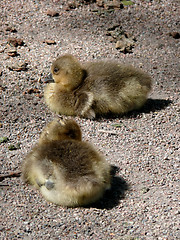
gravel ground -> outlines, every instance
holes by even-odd
[[[108,58],[130,63],[147,71],[152,77],[154,82],[153,89],[145,106],[140,112],[134,112],[122,117],[101,118],[94,121],[85,119],[75,118],[82,128],[84,140],[92,142],[106,157],[107,161],[113,166],[113,174],[112,189],[105,194],[104,198],[93,206],[82,208],[66,208],[46,202],[37,191],[23,183],[20,177],[1,178],[0,186],[1,208],[1,214],[0,239],[115,239],[148,239],[169,240],[180,239],[178,198],[179,162],[178,142],[179,134],[179,107],[178,56],[179,38],[171,33],[179,32],[178,0],[171,1],[165,0],[148,1],[136,0],[134,5],[118,10],[108,11],[93,4],[87,5],[83,4],[67,11],[67,2],[63,1],[13,0],[1,0],[0,51],[0,98],[2,103],[1,108],[0,136],[9,138],[6,142],[1,142],[1,175],[21,171],[21,164],[25,155],[37,140],[43,126],[55,117],[46,106],[43,99],[44,78],[48,75],[51,63],[59,54],[71,53],[78,57],[81,61]],[[118,23],[124,31],[135,36],[137,41],[131,53],[124,54],[115,48],[115,43],[111,42],[106,32],[109,27]],[[23,40],[24,44],[15,48],[8,44],[10,36]],[[27,63],[26,69],[17,66],[14,71],[10,70],[16,63]],[[47,11],[52,9],[60,14],[56,17],[48,16]],[[12,150],[14,145],[16,149]]]

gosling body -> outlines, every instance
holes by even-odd
[[[86,142],[81,141],[81,132],[77,123],[72,120],[68,120],[62,123],[55,121],[51,122],[44,130],[41,135],[38,143],[26,157],[22,168],[23,178],[25,182],[35,186],[48,201],[59,205],[72,207],[79,206],[83,206],[94,202],[101,198],[106,190],[106,189],[110,188],[110,167],[103,157],[97,152],[93,146]]]
[[[71,55],[64,55],[54,61],[51,67],[51,72],[55,83],[50,83],[45,87],[44,94],[45,101],[51,110],[59,114],[70,115],[76,115],[88,118],[94,118],[98,115],[104,115],[109,113],[118,114],[123,114],[130,111],[139,109],[143,106],[147,99],[148,94],[151,89],[152,82],[150,76],[144,72],[131,66],[110,61],[89,62],[82,64],[75,58]]]

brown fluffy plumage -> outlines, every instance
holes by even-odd
[[[55,83],[49,83],[45,88],[44,93],[45,101],[51,110],[60,114],[69,115],[78,115],[82,117],[95,118],[96,114],[103,115],[108,113],[121,114],[141,108],[144,104],[151,89],[151,79],[148,74],[131,66],[109,61],[90,62],[81,65],[72,55],[64,55],[54,61],[51,67],[51,72]]]
[[[22,176],[25,182],[35,186],[47,200],[56,204],[66,206],[71,206],[71,207],[87,205],[96,201],[103,196],[106,189],[110,188],[110,166],[104,159],[95,149],[93,146],[86,142],[81,141],[81,131],[79,126],[74,120],[67,120],[63,122],[54,121],[48,124],[46,128],[43,130],[38,143],[26,157],[22,169]]]

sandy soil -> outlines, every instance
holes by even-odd
[[[1,153],[0,157],[1,163],[0,193],[1,201],[1,216],[0,239],[115,239],[146,239],[171,240],[180,239],[178,197],[179,199],[179,154],[178,150],[179,130],[179,89],[178,74],[179,52],[178,54],[179,42],[178,35],[173,35],[179,28],[178,1],[159,0],[145,1],[136,0],[134,5],[118,10],[108,11],[93,4],[87,5],[83,4],[67,12],[66,1],[11,0],[1,0],[0,27],[0,84],[1,116],[0,121]],[[140,112],[134,112],[123,117],[103,118],[94,121],[85,119],[75,118],[82,128],[84,140],[92,142],[105,156],[108,162],[114,166],[114,176],[111,190],[107,192],[102,200],[93,206],[86,208],[67,208],[51,204],[45,201],[37,191],[24,184],[20,177],[2,178],[3,174],[20,171],[25,154],[29,151],[38,138],[43,126],[55,117],[44,104],[43,96],[44,80],[49,73],[51,63],[57,56],[68,52],[75,55],[82,61],[109,58],[129,63],[146,71],[152,76],[154,82],[153,89],[145,106]],[[115,43],[110,41],[106,33],[108,28],[118,23],[123,30],[136,37],[136,43],[131,53],[124,54],[115,48]],[[10,37],[21,39],[24,44],[15,48]],[[53,17],[47,15],[47,10],[54,10],[60,15]],[[23,63],[27,65],[25,69]]]

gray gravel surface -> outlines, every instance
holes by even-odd
[[[164,0],[145,1],[137,0],[134,5],[119,10],[109,11],[99,8],[94,4],[87,5],[83,4],[74,9],[65,10],[67,2],[63,1],[13,0],[1,0],[0,27],[0,98],[1,102],[0,137],[7,137],[9,141],[1,143],[0,170],[1,175],[21,170],[21,165],[25,155],[30,150],[37,140],[44,125],[55,117],[46,106],[43,99],[44,78],[48,75],[51,63],[59,54],[70,53],[76,56],[82,61],[107,58],[129,63],[148,72],[153,78],[153,89],[145,106],[140,112],[134,112],[122,117],[112,117],[90,120],[75,118],[82,128],[84,140],[92,142],[105,156],[108,162],[113,166],[113,173],[112,189],[106,193],[103,199],[94,205],[84,208],[66,208],[46,202],[37,191],[22,182],[21,178],[17,177],[4,178],[0,183],[1,213],[0,239],[115,239],[148,239],[169,240],[180,239],[180,233],[179,220],[180,212],[178,203],[179,199],[179,141],[179,68],[179,39],[174,38],[170,33],[179,31],[179,2]],[[132,53],[124,54],[115,48],[115,43],[110,41],[106,34],[107,28],[118,23],[127,32],[136,37],[136,42]],[[17,56],[12,57],[7,54],[13,47],[7,44],[9,36],[24,40],[24,45],[16,48]],[[27,70],[13,71],[7,68],[17,63],[27,63]],[[54,9],[60,16],[52,17],[47,15],[47,11]],[[56,44],[47,44],[45,40],[53,40]],[[17,150],[9,149],[13,144]]]

